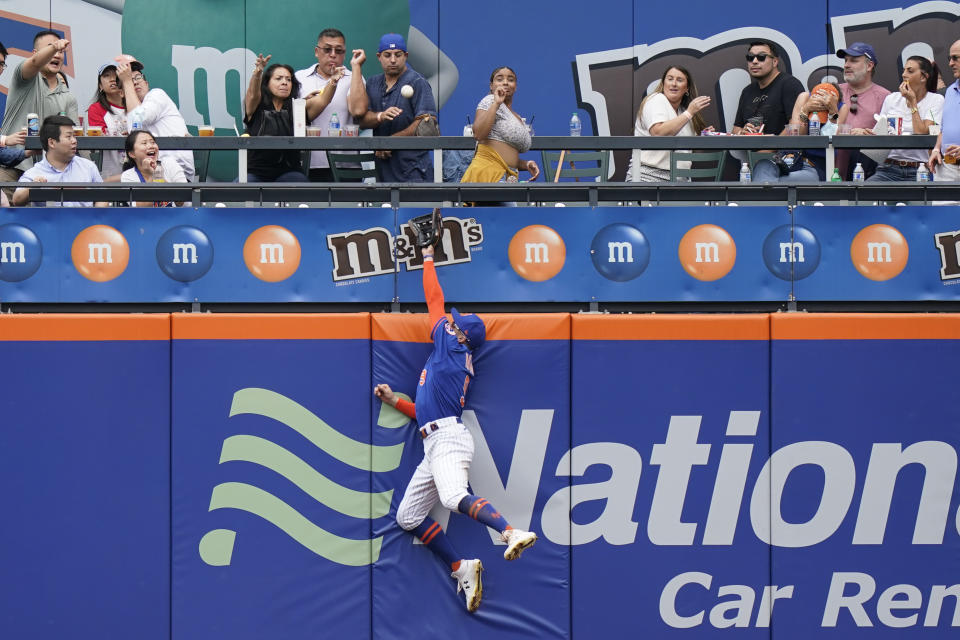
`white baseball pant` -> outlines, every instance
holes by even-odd
[[[435,421],[440,426],[424,439],[424,458],[416,469],[406,489],[397,511],[396,519],[401,528],[408,531],[417,527],[427,516],[438,500],[449,510],[456,511],[461,500],[468,495],[468,473],[474,451],[474,441],[467,428],[455,418],[451,417]]]

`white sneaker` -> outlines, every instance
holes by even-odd
[[[532,532],[516,529],[508,529],[501,534],[501,539],[508,544],[504,554],[504,558],[509,561],[519,558],[523,551],[534,544],[538,539],[536,534]]]
[[[481,576],[483,569],[483,565],[479,559],[474,559],[470,560],[462,560],[460,568],[456,571],[452,572],[450,576],[458,581],[457,592],[464,591],[467,610],[472,613],[476,611],[480,604],[482,597],[482,583]]]

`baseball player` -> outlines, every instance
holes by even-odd
[[[432,246],[423,248],[423,285],[431,321],[434,348],[420,375],[414,404],[395,395],[387,384],[378,384],[373,391],[377,397],[418,422],[420,435],[424,440],[424,456],[409,483],[397,511],[397,522],[405,530],[412,532],[434,553],[451,567],[451,576],[458,581],[458,592],[464,591],[468,611],[475,612],[482,598],[482,562],[478,559],[464,559],[457,552],[437,522],[427,515],[438,500],[448,509],[459,511],[500,532],[507,545],[504,555],[505,560],[514,560],[537,540],[536,534],[511,527],[500,513],[486,499],[468,493],[468,473],[474,450],[473,438],[460,420],[469,383],[474,373],[471,355],[485,341],[485,326],[479,315],[460,315],[455,308],[450,310],[454,322],[448,321],[444,311],[444,300],[433,260],[434,251]]]

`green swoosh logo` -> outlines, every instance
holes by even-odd
[[[389,511],[393,490],[376,493],[357,491],[335,483],[292,452],[266,439],[251,435],[233,435],[224,441],[219,462],[244,461],[260,465],[284,477],[318,502],[347,516],[368,520],[385,516]],[[316,554],[334,562],[349,566],[360,566],[374,563],[379,557],[383,537],[361,540],[341,537],[318,526],[277,497],[255,486],[238,482],[226,482],[213,487],[209,510],[232,508],[256,515],[276,526],[296,541]],[[267,389],[247,388],[235,392],[229,415],[251,414],[270,418],[295,430],[313,444],[340,462],[364,471],[381,472],[393,470],[399,465],[404,445],[376,446],[347,437],[292,399]],[[200,558],[210,566],[225,566],[231,563],[237,532],[224,529],[214,529],[204,534],[199,544]],[[409,419],[391,407],[389,412],[381,408],[377,425],[395,430],[407,424]]]
[[[259,415],[273,419],[286,425],[298,432],[319,448],[340,461],[358,469],[376,472],[392,471],[399,465],[403,447],[402,444],[387,446],[376,446],[351,439],[338,431],[301,405],[287,397],[269,390],[260,388],[247,388],[236,391],[229,415],[250,414]]]
[[[292,507],[266,491],[247,484],[228,482],[216,486],[211,497],[210,509],[231,508],[243,510],[257,515],[278,527],[296,541],[316,554],[334,562],[349,566],[361,566],[370,564],[378,559],[382,543],[382,536],[369,540],[356,540],[337,536],[314,524]],[[215,566],[222,566],[230,563],[235,533],[228,530],[218,529],[207,533],[200,542],[200,554],[205,563]]]
[[[275,472],[289,480],[317,501],[345,515],[357,518],[371,519],[385,516],[389,511],[393,490],[377,493],[369,493],[352,490],[335,483],[311,467],[304,461],[286,449],[270,441],[252,435],[238,435],[227,438],[224,442],[220,459],[220,463],[231,461],[244,461],[258,464]]]

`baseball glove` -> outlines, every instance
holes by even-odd
[[[432,213],[412,218],[409,223],[417,237],[416,244],[420,247],[434,246],[440,242],[441,236],[441,225],[442,217],[439,208],[434,208]]]

